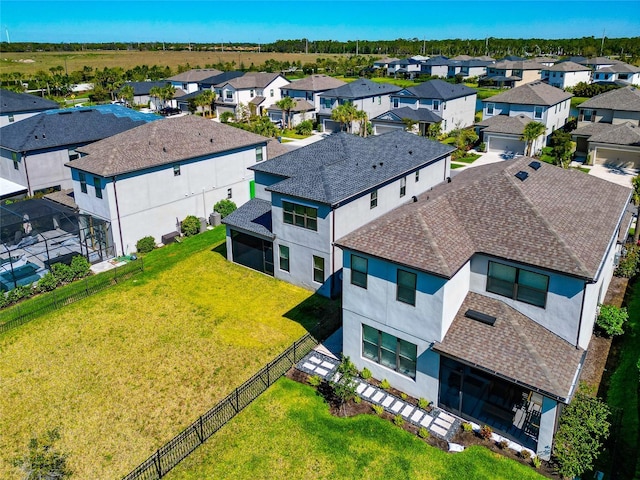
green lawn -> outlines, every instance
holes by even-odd
[[[476,160],[482,156],[479,154],[467,153],[467,154],[461,157],[455,158],[454,162],[461,162],[466,164],[470,164],[474,162]]]
[[[461,164],[453,163],[452,161],[451,165],[451,169],[455,169],[462,168],[466,166],[465,164]]]
[[[579,97],[575,96],[571,98],[571,108],[576,108],[581,104],[586,101],[590,99],[589,97]]]
[[[24,453],[29,437],[59,426],[62,436],[60,448],[70,454],[69,461],[76,478],[116,478],[124,475],[298,338],[321,317],[339,314],[339,308],[307,291],[228,262],[223,256],[224,226],[145,255],[145,272],[123,283],[3,334],[0,340],[0,478],[19,478],[10,463],[15,456]]]
[[[505,89],[493,88],[484,87],[480,87],[476,84],[466,83],[464,84],[478,91],[477,98],[483,100],[491,97],[505,91]]]
[[[412,80],[400,79],[395,79],[392,77],[373,77],[368,80],[377,83],[386,83],[395,85],[403,88],[408,87],[415,86],[422,82],[420,81],[416,82]],[[348,83],[359,80],[359,77],[352,77],[336,76],[335,78]]]
[[[374,415],[362,415],[350,418],[337,418],[330,415],[326,403],[311,387],[283,378],[167,475],[167,480],[192,480],[209,478],[241,480],[246,479],[421,479],[440,480],[517,479],[522,480],[543,478],[530,468],[496,454],[482,447],[474,447],[457,454],[449,454],[428,445],[417,437]]]

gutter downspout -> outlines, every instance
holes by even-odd
[[[335,278],[336,274],[335,269],[335,248],[336,250],[335,243],[335,218],[336,210],[332,208],[332,249],[332,268],[331,283],[331,287],[330,298],[334,299],[335,287]]]
[[[122,255],[125,255],[125,251],[124,247],[122,231],[121,224],[117,194],[116,183],[116,177],[114,176],[112,177],[114,190],[114,195],[116,207],[116,211],[118,223],[119,234],[121,246]]]
[[[581,329],[582,323],[582,319],[584,312],[584,307],[586,295],[586,288],[589,282],[585,281],[583,291],[583,296],[582,300],[578,326],[577,335],[575,345],[576,349],[580,348],[579,347],[579,340]]]
[[[33,195],[32,189],[31,189],[28,171],[27,163],[27,159],[26,152],[22,152],[22,160],[25,168],[25,172],[27,181],[28,195]]]

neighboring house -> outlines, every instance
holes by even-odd
[[[344,86],[347,83],[332,77],[321,74],[315,74],[298,80],[294,80],[283,89],[283,97],[290,97],[296,100],[305,100],[313,105],[316,112],[320,109],[320,99],[319,94],[323,93],[330,90]]]
[[[564,126],[568,120],[570,109],[570,100],[573,95],[543,82],[539,81],[517,87],[487,99],[483,101],[483,119],[478,126],[498,126],[497,121],[508,129],[513,131],[520,123],[523,129],[527,121],[522,117],[527,117],[546,126],[546,133],[537,139],[532,148],[532,153],[544,146],[553,131]],[[510,151],[516,153],[525,153],[525,142],[519,139],[522,131],[510,133],[490,130],[486,132],[480,128],[481,140],[487,144],[487,151]],[[520,118],[513,120],[504,119],[489,121],[489,118],[501,115]]]
[[[622,62],[618,62],[613,65],[600,68],[593,73],[593,82],[596,83],[604,82],[606,83],[611,82],[623,85],[640,85],[640,68]]]
[[[558,63],[552,66],[546,67],[541,71],[542,79],[543,81],[547,81],[550,85],[562,89],[573,87],[581,82],[590,83],[591,79],[591,70],[589,67],[570,61]]]
[[[217,91],[214,86],[242,76],[246,73],[245,72],[237,71],[230,71],[228,72],[223,72],[214,76],[207,77],[201,80],[198,84],[199,88],[189,93],[183,93],[179,95],[176,95],[176,108],[180,109],[183,112],[189,112],[189,101],[196,98],[205,91],[213,91],[217,97],[221,95],[221,92]]]
[[[8,90],[0,89],[0,127],[31,117],[46,110],[50,110],[59,108],[59,103],[36,96],[24,93],[18,93]]]
[[[405,58],[407,59],[396,60],[389,63],[387,71],[388,76],[394,75],[393,76],[401,75],[407,78],[413,79],[416,75],[421,74],[423,61],[412,58]]]
[[[0,176],[27,188],[29,195],[50,190],[68,189],[72,187],[71,175],[64,163],[78,157],[77,148],[161,118],[152,114],[145,114],[117,105],[105,105],[89,108],[78,108],[58,110],[49,110],[21,121],[0,128]]]
[[[279,124],[284,127],[285,124],[290,127],[294,127],[306,120],[315,121],[316,110],[313,104],[303,99],[297,99],[293,108],[288,113],[276,105],[273,105],[267,109],[267,113],[272,122]]]
[[[486,75],[488,66],[493,64],[494,62],[490,60],[486,60],[479,58],[469,58],[467,59],[451,59],[448,66],[447,77],[452,78],[460,76],[464,79],[482,77]]]
[[[312,290],[324,296],[335,296],[341,291],[342,254],[334,245],[335,240],[404,203],[411,202],[411,198],[446,180],[450,173],[450,156],[454,148],[406,132],[398,131],[386,135],[364,138],[344,133],[334,134],[323,140],[251,167],[256,178],[256,197],[222,220],[227,226],[227,254],[229,260]]]
[[[361,78],[355,81],[319,94],[320,100],[320,108],[317,116],[318,122],[323,128],[324,132],[335,132],[340,131],[341,127],[340,123],[331,119],[332,111],[337,107],[347,102],[352,103],[358,110],[366,112],[368,118],[371,119],[391,109],[390,95],[398,92],[403,89],[395,85],[383,83],[377,83],[364,78]]]
[[[165,105],[162,99],[151,96],[151,89],[155,87],[160,88],[165,88],[170,82],[162,80],[162,81],[125,82],[121,88],[125,86],[131,86],[134,92],[133,103],[135,105],[147,105],[148,103],[150,109],[155,111],[170,105]],[[178,90],[176,94],[181,94]]]
[[[514,155],[523,155],[526,150],[526,143],[522,138],[525,126],[534,120],[530,117],[524,114],[520,114],[515,116],[499,115],[487,118],[476,124],[481,142],[486,144],[487,151],[492,152],[510,152]],[[541,137],[533,143],[531,150],[533,152],[540,150],[544,145],[544,137]]]
[[[175,75],[166,79],[167,82],[171,83],[176,89],[180,89],[187,94],[194,92],[201,89],[201,83],[209,78],[217,76],[223,73],[222,71],[215,69],[194,69]]]
[[[400,60],[399,58],[391,57],[387,57],[379,60],[376,60],[373,64],[373,69],[386,69],[388,70],[390,62],[391,63]]]
[[[446,78],[449,70],[449,65],[453,62],[445,56],[436,56],[422,62],[421,74],[436,77]]]
[[[541,71],[547,67],[538,63],[524,60],[502,60],[487,67],[487,75],[482,79],[483,83],[494,85],[500,87],[507,87],[512,88],[536,81],[541,79]]]
[[[188,115],[147,124],[80,149],[83,156],[66,164],[72,175],[75,201],[81,212],[88,213],[111,222],[112,240],[117,255],[135,252],[136,242],[144,236],[153,236],[157,243],[166,235],[180,229],[179,222],[189,215],[207,218],[213,211],[214,204],[223,199],[232,199],[238,206],[248,201],[253,193],[253,173],[247,168],[268,158],[267,138],[197,116]]]
[[[629,222],[623,220],[632,190],[601,179],[525,158],[469,169],[418,197],[416,202],[404,205],[336,241],[343,254],[343,352],[359,369],[368,368],[376,379],[386,379],[393,387],[412,396],[432,400],[437,406],[481,425],[490,425],[494,431],[534,450],[540,458],[549,460],[558,417],[576,392],[599,306],[604,298],[614,270],[619,234],[626,239]]]
[[[407,130],[422,136],[428,136],[430,125],[443,122],[443,118],[431,110],[424,108],[414,109],[410,107],[402,107],[391,110],[371,119],[374,135],[379,135],[397,130]],[[408,129],[409,120],[412,128]]]
[[[578,128],[571,133],[576,141],[576,154],[587,156],[589,164],[603,164],[640,169],[640,89],[630,86],[609,91],[594,97],[581,104],[579,108]]]
[[[248,72],[242,76],[215,85],[217,96],[215,104],[218,119],[221,114],[227,111],[233,113],[236,118],[246,115],[266,115],[266,110],[282,98],[281,90],[290,83],[286,78],[277,73],[264,73]]]
[[[545,56],[541,56],[539,57],[530,58],[529,60],[540,64],[546,67],[551,67],[557,63],[559,59]]]

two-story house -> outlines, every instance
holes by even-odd
[[[620,231],[630,227],[623,219],[632,190],[597,178],[523,157],[506,163],[493,164],[463,171],[449,183],[441,184],[419,196],[415,202],[406,204],[336,241],[343,252],[343,351],[359,369],[368,368],[375,377],[410,395],[430,400],[440,407],[493,430],[535,451],[542,459],[549,459],[559,414],[574,395],[589,344],[599,303],[603,301],[614,269]]]
[[[593,83],[609,83],[611,82],[623,85],[640,85],[640,68],[621,62],[615,62],[613,65],[600,68],[593,73]]]
[[[141,113],[118,105],[104,105],[95,107],[54,110],[50,110],[0,128],[0,177],[26,187],[29,195],[50,190],[70,189],[72,185],[71,174],[64,164],[78,157],[77,148],[161,118],[159,115]]]
[[[216,77],[224,72],[216,69],[192,69],[173,76],[166,79],[171,85],[187,94],[195,92],[201,89],[201,83],[206,80],[212,77]]]
[[[290,83],[286,78],[277,73],[269,73],[247,72],[243,76],[231,79],[215,86],[215,90],[217,94],[215,105],[218,118],[226,111],[232,112],[236,118],[245,115],[265,115],[268,108],[273,105],[282,98],[281,89]]]
[[[572,135],[576,141],[576,154],[587,156],[588,164],[604,164],[627,168],[640,169],[640,89],[628,86],[603,93],[588,100],[580,105],[577,129],[573,131]]]
[[[545,68],[541,71],[542,80],[547,82],[553,86],[562,89],[573,87],[579,83],[591,83],[591,70],[589,67],[570,61],[564,61]]]
[[[546,67],[536,62],[521,60],[502,60],[487,67],[487,75],[482,78],[482,83],[502,87],[506,87],[511,88],[521,86],[541,79],[541,71]]]
[[[399,58],[393,57],[386,57],[381,59],[374,61],[373,66],[373,70],[384,69],[384,70],[388,70],[389,66],[389,64],[395,61],[399,60]]]
[[[25,119],[47,110],[57,109],[59,106],[56,102],[36,96],[30,94],[13,92],[8,90],[0,89],[0,128],[11,123]]]
[[[417,75],[421,74],[422,70],[422,61],[417,59],[411,58],[406,58],[393,61],[388,64],[387,75],[395,77],[399,75],[405,78],[409,78],[413,79]]]
[[[155,81],[125,82],[119,90],[126,86],[130,86],[133,90],[133,99],[132,101],[133,105],[149,105],[149,108],[154,111],[159,110],[167,106],[171,106],[171,101],[167,104],[161,99],[152,95],[151,94],[151,90],[155,88],[164,88],[170,85],[168,81],[160,80],[162,81]],[[181,91],[177,91],[176,94],[181,94]]]
[[[340,123],[331,119],[332,111],[337,107],[347,102],[352,103],[357,109],[366,113],[368,118],[371,119],[389,110],[391,105],[390,95],[398,92],[403,89],[395,85],[384,83],[377,83],[365,78],[361,78],[357,80],[319,94],[320,102],[320,108],[317,114],[318,122],[323,128],[324,132],[335,132],[340,131],[341,127]]]
[[[379,116],[372,119],[375,134],[384,133],[393,129],[403,129],[405,125],[403,119],[408,118],[416,122],[419,134],[425,135],[430,124],[439,122],[441,126],[441,131],[446,133],[455,129],[464,128],[474,124],[477,91],[462,84],[453,84],[437,79],[403,89],[391,95],[391,110]],[[421,109],[431,113],[431,115],[422,115]]]
[[[460,76],[464,79],[482,77],[487,74],[487,67],[493,64],[494,60],[490,59],[474,58],[471,57],[467,58],[462,58],[456,57],[450,61],[448,68],[447,75],[448,78],[455,78],[456,76]]]
[[[402,131],[397,131],[386,135],[364,138],[341,132],[315,143],[251,167],[255,173],[256,197],[222,220],[227,226],[227,254],[229,260],[312,290],[324,296],[337,295],[341,289],[342,255],[333,243],[336,239],[367,223],[447,179],[450,173],[450,156],[454,148]]]
[[[449,70],[449,65],[453,62],[445,56],[436,56],[422,62],[421,70],[421,74],[436,77],[446,78]]]
[[[190,104],[191,101],[201,95],[205,91],[210,91],[215,93],[216,97],[218,97],[222,94],[220,90],[216,90],[215,86],[223,84],[230,80],[243,76],[246,72],[238,71],[229,71],[206,77],[198,81],[197,86],[198,88],[188,93],[175,94],[176,107],[183,112],[187,112],[196,105]]]
[[[532,153],[544,146],[553,131],[564,126],[568,120],[570,109],[570,100],[573,95],[543,82],[539,81],[520,86],[489,98],[483,101],[483,120],[477,124],[480,130],[481,140],[487,144],[487,151],[508,151],[516,153],[525,153],[525,142],[520,138],[529,119],[546,125],[546,132],[533,142]]]
[[[144,236],[153,236],[158,243],[164,235],[179,231],[179,222],[189,215],[207,218],[219,200],[230,199],[240,206],[253,196],[253,173],[247,168],[268,158],[267,138],[197,116],[171,117],[142,126],[79,149],[82,157],[67,163],[72,175],[75,201],[81,211],[111,222],[114,250],[120,255],[134,251],[136,242]]]

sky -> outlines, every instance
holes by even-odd
[[[338,2],[307,0],[288,1],[196,0],[175,1],[157,0],[74,0],[68,1],[0,0],[1,40],[15,42],[163,42],[225,43],[232,42],[268,43],[280,39],[307,38],[311,40],[386,40],[400,38],[438,39],[521,38],[570,38],[588,36],[628,37],[640,36],[640,2],[636,0],[581,0],[565,1],[543,0],[484,0],[395,1],[347,0]]]

